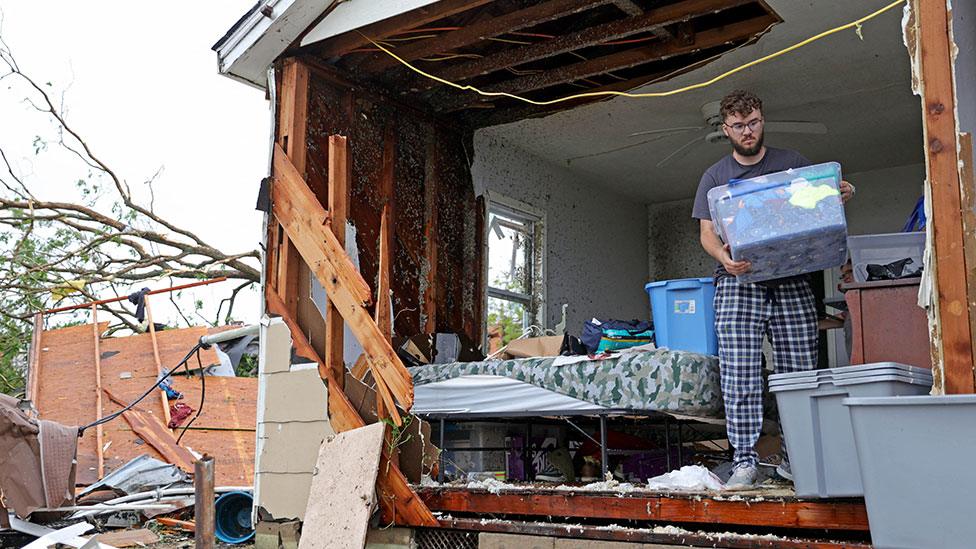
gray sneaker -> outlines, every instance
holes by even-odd
[[[792,474],[790,463],[788,459],[784,458],[781,462],[776,468],[777,475],[786,480],[793,482],[794,478]]]
[[[725,486],[726,490],[747,490],[755,487],[758,475],[758,470],[756,466],[747,464],[743,464],[734,468],[731,476]]]

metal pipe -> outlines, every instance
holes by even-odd
[[[600,423],[600,430],[601,462],[603,480],[607,480],[607,475],[609,467],[608,460],[607,444],[606,421],[606,415],[599,415]]]
[[[259,335],[259,324],[251,325],[207,335],[202,336],[199,341],[201,345],[205,347],[232,340],[249,335]]]
[[[205,455],[202,459],[195,462],[194,483],[195,495],[194,514],[196,527],[195,536],[195,549],[213,549],[215,540],[215,502],[214,479],[214,457]]]
[[[444,458],[445,436],[445,420],[442,416],[439,423],[440,428],[439,431],[439,446],[441,450],[438,455],[438,482],[444,482]]]
[[[666,458],[666,467],[669,472],[672,471],[671,453],[670,424],[670,416],[665,415],[665,436]]]

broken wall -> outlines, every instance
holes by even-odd
[[[351,160],[349,219],[356,228],[360,272],[374,290],[377,286],[381,212],[387,202],[393,207],[391,283],[395,333],[408,336],[429,331],[462,332],[479,341],[481,320],[481,277],[477,210],[467,158],[471,155],[470,135],[424,113],[315,69],[310,74],[307,123],[307,183],[328,210],[328,138],[336,134],[348,136]],[[299,324],[310,333],[313,346],[324,355],[324,321],[309,300],[299,310]],[[303,293],[310,281],[302,279]]]
[[[259,363],[259,380],[255,466],[255,507],[262,520],[303,520],[320,445],[325,438],[335,434],[327,415],[327,391],[315,364],[291,364],[291,337],[288,328],[280,318],[264,318],[261,328],[261,353]]]
[[[909,165],[844,175],[856,188],[856,197],[846,207],[849,234],[854,235],[900,232],[922,193],[925,174],[924,163]],[[712,276],[716,262],[701,249],[699,237],[699,223],[691,218],[693,199],[647,205],[648,227],[648,269],[652,280],[664,280]]]
[[[471,168],[476,195],[489,190],[527,204],[546,213],[546,327],[551,328],[560,321],[562,304],[567,303],[567,329],[572,333],[579,333],[584,321],[592,318],[645,319],[649,317],[648,299],[643,289],[647,276],[645,235],[647,228],[644,206],[633,199],[619,195],[582,178],[566,169],[482,132],[476,132],[474,139],[474,159]]]

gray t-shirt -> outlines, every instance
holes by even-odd
[[[725,185],[732,179],[746,179],[787,170],[793,168],[808,166],[813,164],[805,157],[794,150],[766,147],[766,152],[762,160],[753,165],[745,166],[737,162],[731,154],[725,156],[706,170],[701,179],[697,191],[692,213],[692,217],[699,220],[712,220],[707,198],[708,191],[715,187]],[[720,263],[716,270],[716,279],[731,276]],[[776,285],[777,281],[770,281],[770,285]]]

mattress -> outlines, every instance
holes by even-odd
[[[457,413],[555,412],[561,410],[578,413],[597,412],[604,409],[665,412],[704,417],[721,417],[723,410],[717,357],[686,352],[658,349],[650,351],[620,353],[603,359],[567,363],[564,357],[527,358],[498,361],[464,362],[427,365],[411,368],[415,391],[413,413]]]

